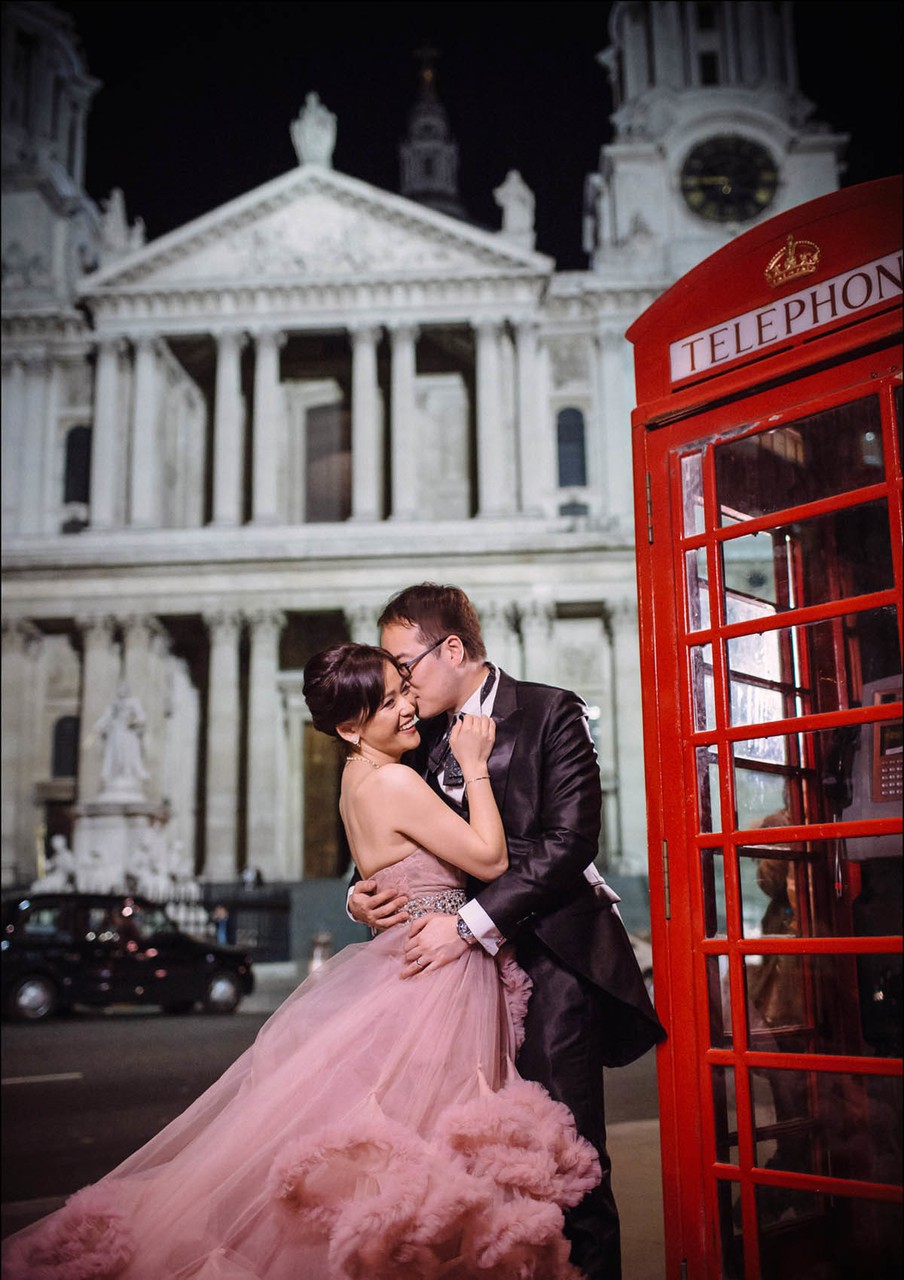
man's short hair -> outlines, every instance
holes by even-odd
[[[417,627],[425,643],[432,643],[450,635],[458,636],[462,642],[467,658],[472,661],[482,661],[487,657],[478,615],[468,596],[460,588],[427,582],[405,588],[390,599],[381,613],[378,624],[381,629],[386,625],[401,624]]]

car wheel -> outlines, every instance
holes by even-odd
[[[221,972],[213,975],[208,981],[203,1001],[205,1010],[210,1013],[233,1013],[237,1008],[241,998],[240,986],[236,977],[232,974],[225,972]]]
[[[56,1011],[59,1001],[59,994],[55,983],[49,978],[39,975],[33,975],[20,980],[11,991],[7,1000],[7,1012],[14,1021],[36,1022],[50,1017]]]

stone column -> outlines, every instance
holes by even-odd
[[[353,642],[368,645],[379,645],[379,635],[377,620],[380,612],[379,608],[367,605],[359,605],[350,608],[346,608],[344,612],[350,636]]]
[[[607,602],[612,636],[616,766],[618,789],[618,823],[621,835],[619,869],[627,873],[646,874],[648,867],[641,705],[641,680],[637,605],[633,597]]]
[[[41,634],[28,620],[4,618],[2,622],[2,687],[0,751],[0,828],[2,835],[2,886],[21,884],[35,877],[37,856],[36,833],[38,818],[32,799],[34,779],[29,768],[33,755],[33,735],[38,718],[34,700],[34,662],[40,650]]]
[[[280,516],[278,498],[278,473],[285,430],[285,420],[280,380],[280,351],[286,340],[285,333],[270,330],[260,330],[255,337],[256,347],[253,440],[253,520],[258,523],[277,523]]]
[[[391,368],[392,381],[391,394],[391,516],[395,519],[413,519],[418,517],[417,428],[415,418],[416,344],[417,330],[414,326],[396,326],[391,331],[392,345]]]
[[[556,459],[553,444],[553,433],[547,420],[548,406],[541,398],[538,351],[538,324],[531,322],[518,324],[515,331],[517,371],[518,435],[520,465],[520,508],[527,515],[539,515],[543,514],[543,499],[556,482]]]
[[[118,338],[105,338],[98,343],[94,393],[94,414],[91,445],[90,520],[92,529],[111,529],[117,524],[117,496],[121,479],[118,472],[120,454],[118,442],[120,429],[119,394],[120,386],[120,363],[124,343]]]
[[[588,453],[588,481],[601,494],[606,515],[633,529],[633,478],[631,452],[630,408],[623,388],[631,386],[630,369],[630,350],[624,338],[621,321],[600,326],[597,336],[599,363],[598,430],[588,430],[586,437]]]
[[[286,729],[286,791],[285,818],[286,878],[300,881],[304,876],[304,728],[308,715],[301,689],[290,688],[283,691],[283,695]]]
[[[167,659],[165,670],[164,733],[161,798],[168,801],[172,812],[168,832],[189,851],[194,865],[196,838],[197,781],[200,722],[200,702],[198,690],[192,681],[188,665],[184,659],[173,656]]]
[[[542,683],[556,683],[555,660],[553,649],[553,630],[555,611],[551,603],[543,601],[531,601],[523,607],[521,614],[521,625],[524,648],[525,679]]]
[[[277,734],[282,731],[277,681],[279,666],[279,638],[286,617],[274,608],[259,611],[250,617],[249,692],[247,758],[247,839],[246,864],[261,869],[266,881],[284,878],[285,869],[277,860],[277,816],[276,793],[277,763]]]
[[[237,821],[239,801],[239,764],[241,709],[240,702],[239,647],[242,617],[237,613],[220,612],[204,615],[210,639],[207,719],[206,800],[206,855],[203,873],[206,880],[228,881],[238,878],[237,847]]]
[[[514,441],[511,426],[503,412],[501,379],[500,322],[484,320],[477,324],[477,450],[478,472],[478,514],[483,517],[497,518],[513,513],[517,481],[514,457]]]
[[[103,745],[95,731],[95,726],[112,701],[120,675],[120,654],[114,643],[114,619],[104,616],[93,615],[76,618],[76,623],[82,634],[82,672],[79,755],[77,797],[80,805],[96,800],[100,791],[100,778],[103,755]]]
[[[364,326],[351,329],[352,345],[352,516],[354,520],[375,521],[383,518],[383,481],[384,463],[381,415],[379,405],[376,349],[381,329],[375,326]]]
[[[242,523],[243,507],[243,468],[244,450],[240,355],[246,339],[240,332],[227,330],[218,334],[213,473],[213,524],[236,525]]]
[[[3,529],[8,534],[20,531],[22,518],[22,489],[23,441],[25,425],[25,371],[23,361],[17,356],[3,362],[3,391],[0,406],[2,410],[2,431],[0,438],[0,479],[2,483],[2,505]]]
[[[160,399],[160,378],[158,364],[159,349],[155,337],[141,336],[134,341],[135,355],[130,468],[129,475],[129,523],[134,527],[157,528],[161,522],[162,475],[162,444],[159,419]]]
[[[27,356],[25,362],[24,427],[22,438],[21,502],[19,527],[23,534],[38,534],[44,532],[47,509],[47,482],[49,461],[47,407],[51,363],[45,354]]]

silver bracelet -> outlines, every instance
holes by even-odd
[[[466,787],[472,783],[481,780],[490,780],[490,775],[480,775],[478,776],[464,781],[464,786]]]

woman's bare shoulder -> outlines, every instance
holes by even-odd
[[[382,765],[380,772],[380,779],[384,788],[395,791],[408,793],[421,789],[427,785],[418,773],[409,766],[399,763]]]

